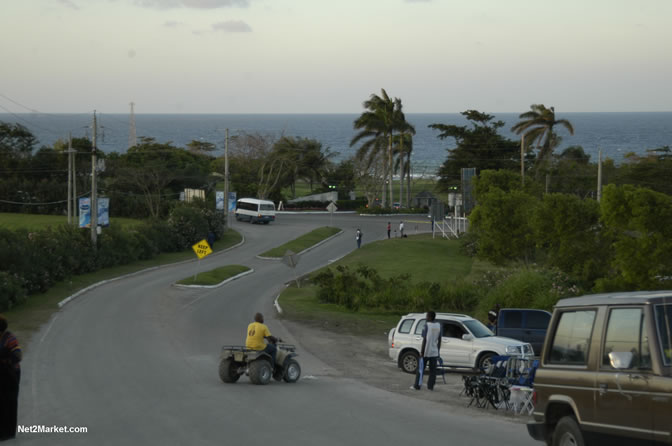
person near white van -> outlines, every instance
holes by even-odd
[[[425,362],[429,367],[429,377],[427,383],[427,388],[431,391],[434,387],[436,379],[437,363],[440,356],[440,350],[442,334],[442,325],[435,321],[436,315],[435,311],[428,311],[426,317],[426,324],[422,331],[422,338],[423,338],[421,350],[422,356],[422,360],[416,374],[414,385],[411,387],[416,390],[420,390],[422,383],[422,379]]]

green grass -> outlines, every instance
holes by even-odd
[[[141,261],[105,269],[86,274],[75,276],[57,283],[45,293],[32,295],[23,303],[4,313],[10,322],[13,331],[22,341],[24,345],[28,343],[29,338],[42,325],[48,321],[51,316],[58,308],[57,303],[78,291],[96,283],[149,268],[198,258],[190,248],[185,252],[161,254],[153,259]],[[243,238],[239,233],[230,229],[215,245],[214,252],[222,251],[240,242]]]
[[[12,230],[22,229],[35,230],[40,230],[55,226],[63,225],[67,225],[67,216],[53,215],[25,214],[17,213],[0,213],[0,227]],[[143,220],[137,219],[114,217],[110,217],[110,225],[119,224],[123,226],[130,226],[139,224]]]
[[[199,273],[194,277],[186,278],[177,282],[178,284],[187,285],[197,285],[212,286],[217,285],[230,278],[237,275],[250,270],[249,267],[241,265],[226,265],[207,272]]]
[[[411,275],[413,282],[421,282],[426,281],[444,283],[458,277],[463,278],[468,276],[472,271],[473,259],[460,253],[458,240],[449,240],[438,237],[433,240],[431,234],[421,234],[404,238],[394,238],[367,244],[337,262],[333,263],[329,267],[333,268],[339,265],[346,265],[354,269],[358,264],[364,264],[377,270],[381,277],[386,278],[406,273]]]
[[[432,282],[447,283],[459,278],[468,280],[493,267],[485,262],[477,261],[459,252],[459,241],[440,238],[433,239],[429,233],[401,239],[394,239],[379,241],[368,244],[329,266],[330,269],[342,264],[354,269],[359,264],[364,264],[377,270],[382,277],[386,278],[405,273],[410,274],[412,282]],[[279,302],[286,318],[339,331],[344,330],[353,334],[375,334],[388,330],[398,322],[400,314],[364,311],[352,312],[338,305],[320,303],[317,298],[318,286],[305,285],[301,288],[289,287],[280,296]],[[327,268],[312,272],[311,276]]]
[[[313,286],[298,288],[292,286],[285,289],[281,295],[280,304],[283,309],[283,317],[289,319],[335,331],[344,332],[355,335],[365,335],[382,334],[398,323],[399,315],[393,314],[362,311],[355,313],[333,304],[320,304],[316,298],[317,287]]]
[[[287,250],[291,250],[295,253],[298,253],[341,231],[339,228],[329,227],[321,227],[310,232],[298,238],[263,253],[259,256],[265,257],[278,258],[282,258]]]

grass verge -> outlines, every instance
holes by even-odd
[[[11,329],[25,346],[28,342],[31,335],[38,330],[40,326],[47,322],[53,313],[58,310],[58,302],[64,299],[78,291],[101,281],[107,280],[153,267],[175,263],[192,259],[197,260],[194,253],[191,249],[183,252],[161,254],[153,259],[135,262],[130,264],[118,266],[72,277],[57,283],[45,293],[32,295],[23,304],[19,305],[4,313],[11,325]],[[214,252],[222,251],[240,242],[243,238],[239,233],[230,229],[215,245]]]
[[[11,230],[24,229],[34,231],[46,229],[51,226],[67,225],[67,217],[59,215],[22,214],[20,213],[0,213],[0,226]],[[109,220],[111,225],[133,226],[142,222],[142,219],[137,219],[113,217]]]
[[[185,278],[177,282],[178,284],[185,285],[195,285],[212,286],[217,285],[226,280],[237,275],[250,270],[249,267],[241,265],[226,265],[207,272],[199,273],[194,277]]]
[[[430,233],[402,238],[374,242],[366,245],[329,266],[333,268],[341,264],[355,269],[358,264],[364,264],[377,270],[382,277],[386,278],[405,273],[409,274],[414,282],[432,282],[447,283],[459,278],[468,280],[472,277],[492,268],[492,265],[476,261],[460,252],[458,240],[432,239]],[[352,334],[363,335],[379,334],[387,331],[399,321],[399,313],[369,310],[353,312],[339,305],[320,303],[317,297],[318,286],[305,285],[300,288],[294,286],[286,288],[282,293],[279,300],[285,318],[337,331],[344,331]],[[325,267],[312,273],[309,277],[322,271]]]
[[[291,250],[295,253],[298,253],[313,246],[322,241],[340,232],[340,228],[328,227],[321,227],[310,232],[300,237],[282,245],[260,254],[261,257],[282,258],[287,250]]]

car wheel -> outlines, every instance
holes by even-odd
[[[486,369],[492,365],[492,361],[491,358],[496,355],[493,353],[484,353],[479,359],[477,366],[478,369],[482,370]]]
[[[232,359],[225,358],[220,361],[219,368],[219,375],[221,380],[226,383],[234,383],[238,380],[240,376],[237,372],[237,365]]]
[[[572,416],[565,416],[558,421],[553,434],[553,439],[552,446],[584,446],[584,442],[583,435],[574,417]]]
[[[287,383],[292,383],[297,382],[301,374],[301,369],[299,363],[295,360],[291,359],[293,360],[289,360],[285,368],[285,372],[283,378]]]
[[[272,376],[272,372],[271,365],[269,361],[264,359],[259,359],[252,362],[249,367],[249,373],[250,381],[254,384],[260,385],[264,385],[269,383]]]
[[[409,350],[403,353],[400,359],[400,364],[403,371],[410,374],[415,374],[417,371],[419,360],[419,355],[414,351]]]

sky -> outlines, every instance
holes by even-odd
[[[402,98],[406,113],[452,113],[473,109],[489,112],[524,112],[537,103],[554,106],[557,112],[672,111],[672,0],[155,0],[2,0],[0,11],[0,112],[84,113],[95,109],[108,113],[128,113],[130,101],[135,103],[135,113],[361,113],[363,101],[384,87],[390,96]]]

